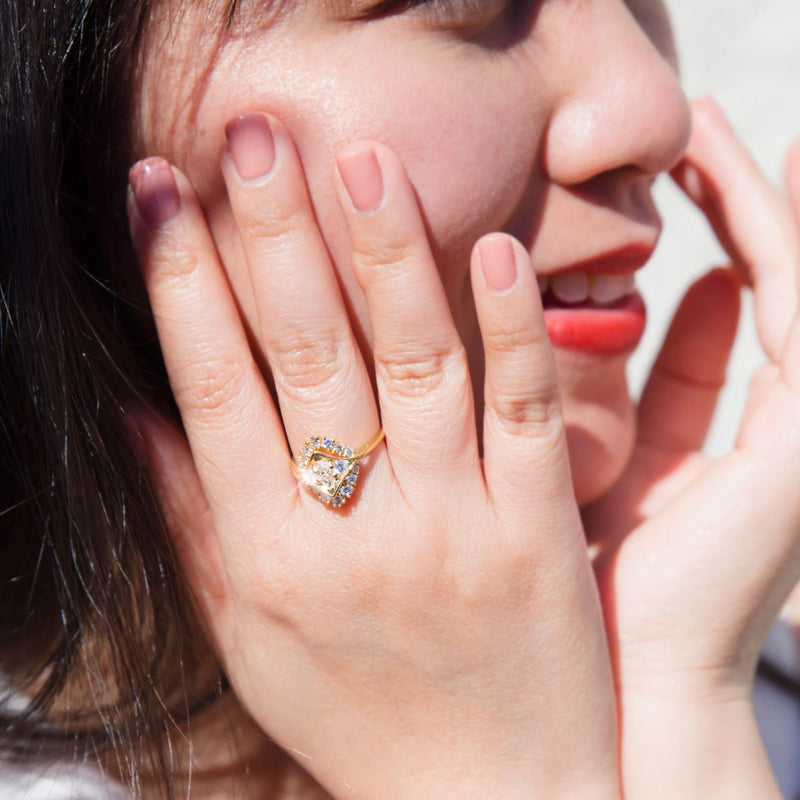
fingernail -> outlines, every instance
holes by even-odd
[[[686,164],[682,166],[681,181],[688,195],[693,198],[702,198],[704,191],[704,185],[702,177],[699,171],[692,165]]]
[[[263,114],[253,113],[238,116],[226,125],[225,132],[228,148],[238,175],[245,181],[252,181],[266,176],[272,168],[275,161],[275,144],[269,121]]]
[[[507,235],[498,235],[484,238],[479,242],[478,247],[481,266],[486,284],[490,289],[498,292],[508,290],[516,282],[517,272],[515,253],[512,241]]]
[[[356,210],[363,212],[375,211],[382,203],[384,196],[384,185],[382,171],[374,150],[369,147],[340,155],[337,159],[337,166],[345,187]]]
[[[149,226],[161,225],[177,215],[181,206],[180,196],[171,167],[163,158],[151,158],[136,163],[129,172],[129,181],[140,215]]]
[[[732,131],[732,127],[729,121],[715,100],[709,96],[698,99],[695,105],[695,114],[700,114],[717,127],[727,131]]]

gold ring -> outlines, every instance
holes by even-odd
[[[330,437],[314,436],[308,439],[292,464],[293,472],[302,485],[306,486],[313,495],[322,502],[337,508],[344,506],[353,495],[357,484],[360,471],[360,460],[369,454],[384,439],[384,432],[381,428],[376,435],[366,444],[360,448],[354,449]]]

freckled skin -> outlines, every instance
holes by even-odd
[[[501,31],[509,10],[490,2],[486,20],[463,20],[464,11],[411,9],[368,22],[337,18],[335,6],[310,2],[261,23],[248,17],[225,32],[209,23],[206,9],[193,5],[177,13],[163,6],[147,30],[138,87],[138,155],[164,154],[186,172],[203,202],[211,228],[246,315],[252,315],[240,245],[218,167],[226,121],[245,110],[263,109],[283,119],[297,142],[321,229],[334,261],[361,340],[368,348],[370,335],[364,300],[352,274],[348,236],[333,189],[334,156],[343,145],[364,137],[381,141],[397,151],[416,189],[456,324],[468,351],[480,419],[483,367],[480,340],[469,288],[469,253],[478,236],[496,229],[514,233],[530,250],[536,272],[545,274],[636,242],[654,246],[660,225],[648,193],[654,176],[674,164],[688,140],[688,110],[674,72],[675,57],[661,0],[546,0],[528,4],[512,33],[467,40],[460,27]],[[625,377],[625,356],[601,357],[556,348],[576,495],[582,504],[604,493],[621,473],[632,447],[634,420]]]

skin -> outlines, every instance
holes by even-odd
[[[706,98],[694,104],[694,131],[684,159],[674,173],[675,180],[706,215],[729,256],[739,279],[729,270],[715,270],[690,289],[676,315],[639,406],[637,445],[626,473],[610,493],[583,512],[587,534],[601,552],[596,564],[627,734],[623,743],[623,767],[627,794],[645,797],[780,797],[763,750],[751,706],[752,683],[760,646],[777,612],[798,577],[800,508],[795,481],[800,468],[798,378],[800,327],[797,310],[800,255],[800,142],[796,142],[787,157],[786,182],[790,200],[765,180],[714,102]],[[755,374],[733,452],[713,461],[700,452],[724,376],[736,327],[739,280],[752,285],[758,332],[767,362]],[[655,742],[648,732],[657,729],[666,737]]]
[[[209,33],[205,15],[162,10],[163,15],[179,14],[180,23],[169,28],[168,48],[157,49],[169,21],[155,21],[146,41],[141,77],[140,153],[171,153],[199,193],[211,230],[251,325],[255,319],[245,280],[235,265],[243,263],[240,241],[217,166],[227,120],[249,109],[265,109],[285,122],[297,144],[317,216],[363,342],[372,340],[365,302],[352,271],[350,244],[335,194],[331,165],[342,146],[366,136],[389,146],[400,156],[418,196],[456,326],[470,356],[478,420],[481,416],[482,352],[469,283],[469,254],[478,237],[493,230],[508,230],[531,251],[535,273],[545,275],[628,245],[654,248],[662,225],[649,195],[653,177],[675,164],[689,137],[688,109],[672,66],[674,59],[666,17],[659,2],[522,3],[521,35],[504,32],[509,14],[498,1],[484,4],[485,12],[449,10],[395,14],[370,24],[342,21],[352,5],[296,8],[264,25],[246,13],[232,35]],[[620,474],[633,444],[633,415],[624,372],[625,356],[597,357],[564,350],[556,353],[577,498],[581,504],[602,494]],[[371,437],[353,419],[341,421],[357,441]],[[453,203],[454,196],[475,198],[470,204]]]
[[[687,152],[688,110],[675,78],[662,8],[654,3],[548,1],[508,38],[500,18],[426,17],[413,10],[371,22],[344,22],[337,7],[296,9],[265,24],[246,15],[238,29],[212,33],[196,9],[152,20],[139,76],[139,152],[167,154],[180,171],[159,160],[137,165],[131,173],[130,224],[188,443],[167,423],[143,412],[137,422],[189,582],[238,698],[257,725],[301,761],[332,796],[462,796],[618,797],[623,783],[626,797],[776,797],[746,698],[760,639],[795,577],[800,510],[793,487],[800,467],[797,288],[800,170],[796,153],[788,172],[795,208],[765,183],[710,102],[695,107],[695,134]],[[754,286],[762,340],[771,361],[759,377],[735,453],[711,465],[699,455],[736,327],[739,284],[730,271],[714,272],[691,289],[673,324],[635,420],[624,379],[624,357],[597,357],[549,348],[534,278],[631,243],[655,243],[659,225],[648,196],[653,176],[675,166],[674,176],[709,218],[739,272]],[[362,494],[330,533],[331,513],[292,482],[282,430],[295,452],[321,419],[336,419],[336,436],[354,444],[370,439],[379,413],[388,438],[371,456]],[[227,121],[253,110],[270,112],[276,164],[264,178],[244,177]],[[377,205],[358,206],[346,168],[372,158],[383,174]],[[599,553],[592,575],[583,533]]]

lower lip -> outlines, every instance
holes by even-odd
[[[551,343],[557,347],[595,355],[610,356],[630,353],[636,348],[644,332],[646,320],[645,304],[637,292],[610,306],[596,307],[585,305],[569,307],[546,307],[544,311],[546,325]]]

